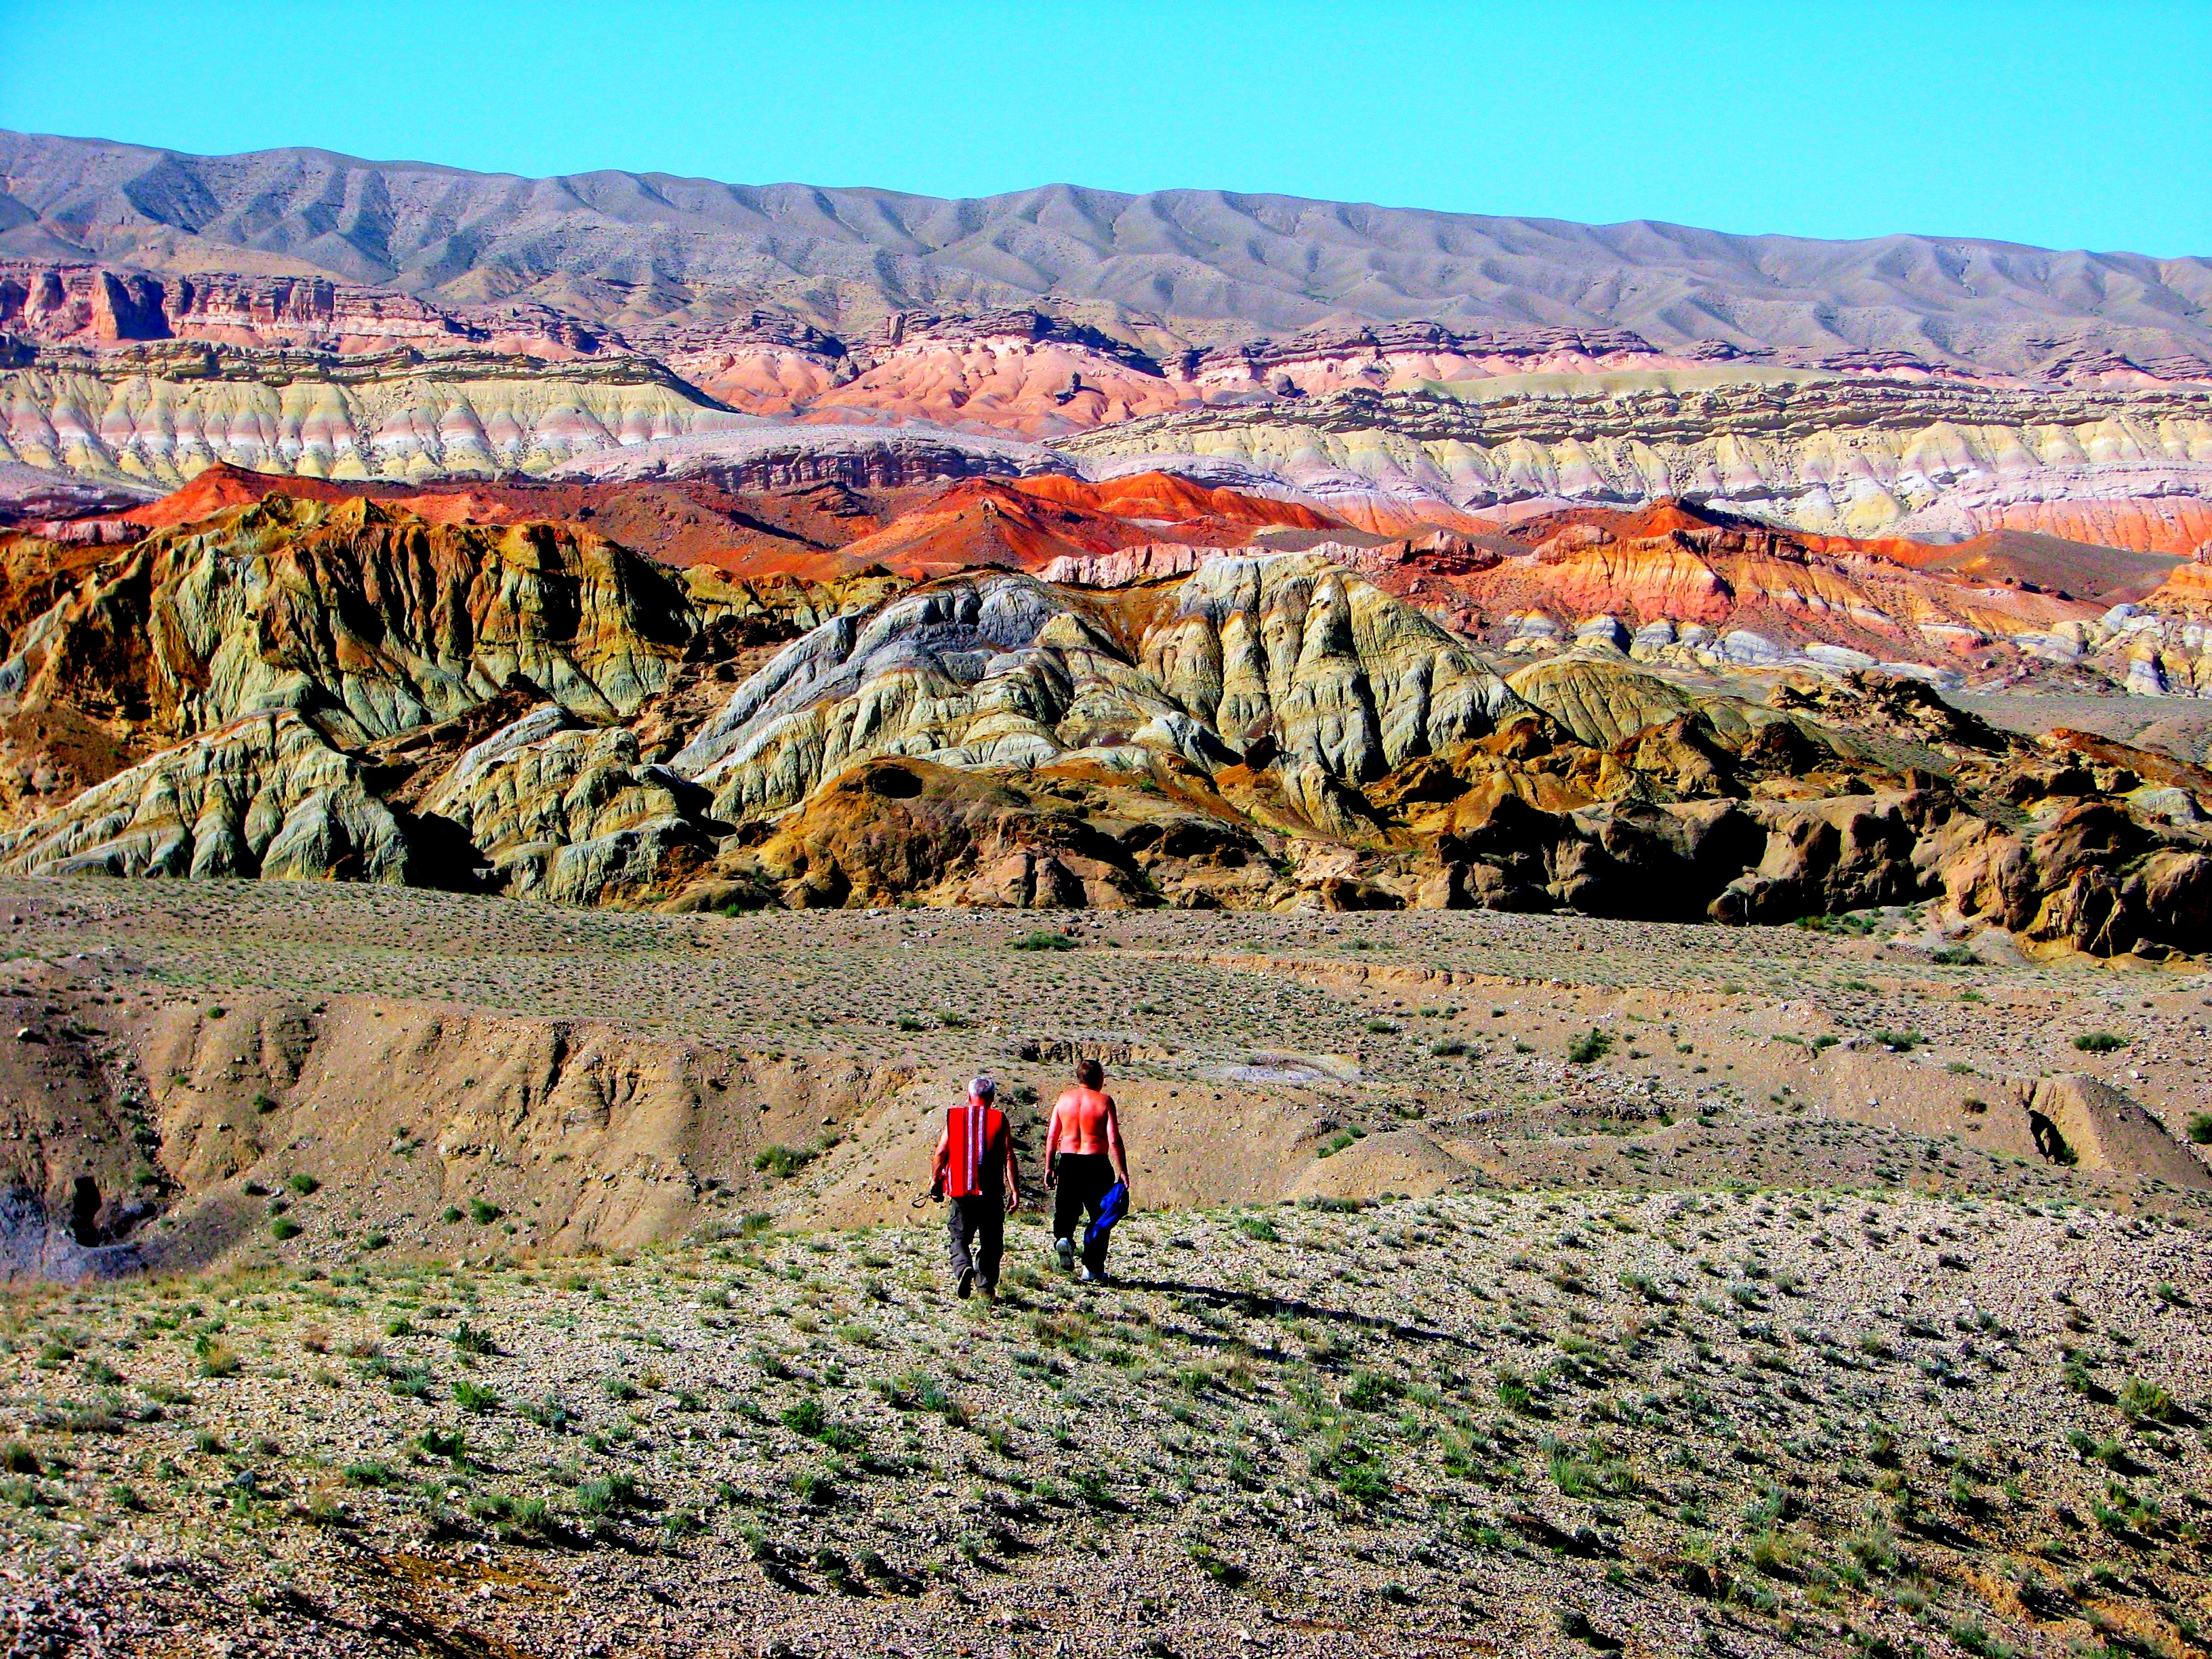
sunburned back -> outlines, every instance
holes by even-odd
[[[1109,1150],[1107,1125],[1114,1105],[1111,1097],[1102,1091],[1079,1085],[1065,1091],[1057,1100],[1054,1111],[1055,1150],[1063,1154],[1108,1156]]]

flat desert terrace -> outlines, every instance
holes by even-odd
[[[7,1147],[41,1182],[69,1161],[125,1226],[17,1221],[10,1249],[78,1279],[8,1292],[0,1420],[10,1619],[21,1650],[260,1654],[1686,1652],[2189,1653],[2205,1612],[2207,1173],[2199,1062],[2212,991],[2199,971],[2027,963],[1988,941],[1966,962],[1909,908],[1812,927],[1724,929],[1498,914],[1020,915],[969,911],[655,916],[333,884],[22,881],[4,886]],[[997,1304],[952,1296],[936,1212],[916,1209],[945,1109],[978,1068],[995,1076],[1030,1200],[1046,1110],[1082,1055],[1105,1061],[1140,1200],[1096,1287],[1060,1273],[1033,1207],[1013,1218]]]

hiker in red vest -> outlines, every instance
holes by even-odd
[[[1020,1207],[1016,1158],[1004,1115],[994,1106],[995,1084],[988,1076],[978,1076],[969,1083],[965,1103],[951,1108],[934,1155],[932,1197],[950,1200],[947,1221],[949,1265],[957,1279],[957,1296],[966,1299],[979,1285],[985,1299],[994,1299],[1004,1243],[1003,1215]]]

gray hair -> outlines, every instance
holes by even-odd
[[[994,1100],[997,1086],[994,1079],[987,1074],[979,1074],[971,1080],[968,1086],[968,1093],[970,1097],[988,1103]]]

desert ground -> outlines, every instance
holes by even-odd
[[[1796,928],[1722,928],[1503,915],[625,914],[325,883],[7,883],[3,1146],[21,1186],[96,1185],[82,1237],[15,1216],[9,1248],[76,1283],[17,1281],[0,1328],[4,1615],[15,1651],[257,1655],[1575,1653],[2186,1654],[2203,1651],[2212,1452],[2203,1307],[2212,1294],[2203,971],[2023,961],[1989,935],[1964,952],[1905,908]],[[1139,1212],[1116,1231],[1109,1285],[1059,1275],[1036,1212],[1042,1115],[1077,1054],[1103,1056],[1127,1118]],[[1005,1088],[1026,1179],[998,1304],[951,1296],[936,1211],[918,1205],[940,1109],[978,1068]]]

